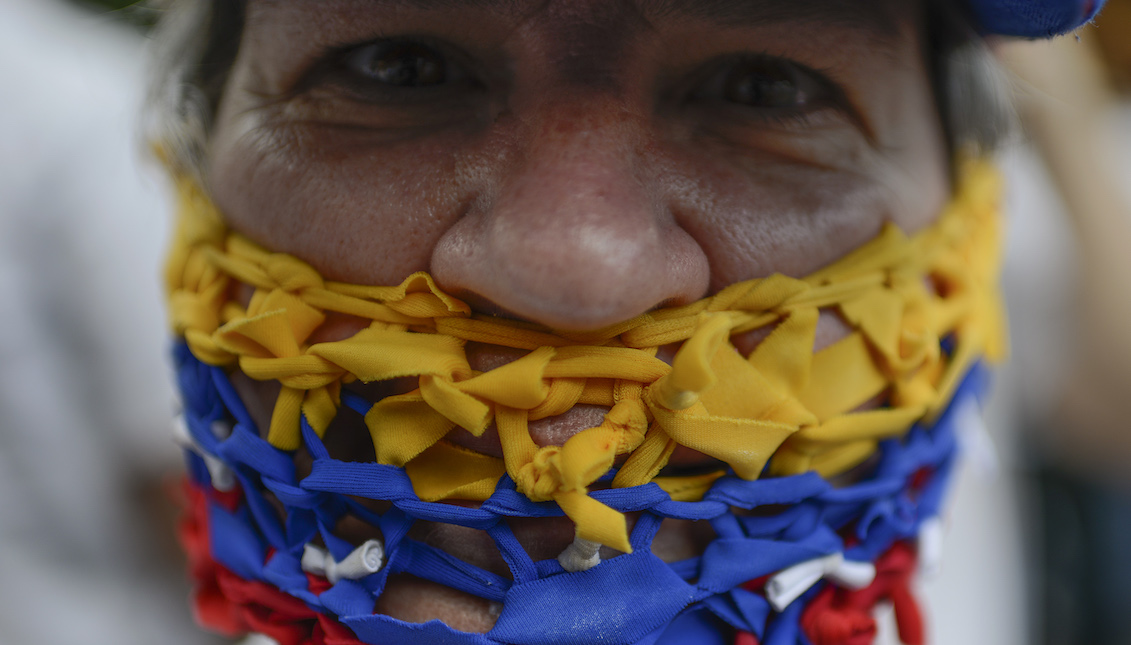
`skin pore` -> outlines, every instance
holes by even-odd
[[[873,238],[887,221],[913,233],[932,222],[949,195],[947,152],[923,53],[922,7],[917,2],[816,0],[249,0],[242,43],[222,98],[209,148],[208,188],[232,227],[266,247],[305,259],[329,279],[366,284],[396,284],[415,271],[430,271],[444,289],[477,310],[570,330],[601,328],[658,307],[691,303],[730,284],[779,272],[801,278]],[[392,580],[377,609],[408,621],[439,618],[461,630],[486,631],[496,611],[477,599],[413,579]],[[492,546],[449,527],[432,527],[427,541],[489,569]],[[530,527],[523,544],[552,558],[572,536],[568,523]],[[669,560],[690,556],[700,538],[692,526],[671,526],[657,540]],[[545,427],[540,443],[558,443],[600,417],[601,411],[581,410]],[[824,313],[817,343],[825,346],[847,332],[835,314]],[[321,339],[340,338],[356,330],[356,322],[337,317],[319,332]],[[249,407],[270,409],[270,391],[242,384]],[[509,358],[469,348],[473,368],[485,369]],[[759,337],[734,338],[739,351],[750,351]]]

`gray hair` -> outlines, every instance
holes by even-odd
[[[165,0],[162,16],[153,33],[149,92],[143,120],[143,135],[151,142],[159,146],[174,171],[191,174],[202,183],[206,176],[207,145],[213,122],[231,67],[237,53],[243,28],[243,0]]]
[[[155,32],[152,80],[144,133],[150,140],[161,145],[174,170],[194,175],[204,182],[209,133],[232,63],[237,52],[244,23],[244,0],[164,0],[168,4]],[[1013,131],[1015,120],[1006,74],[951,0],[929,0],[928,13],[935,93],[951,153],[971,150],[979,154],[992,151]]]

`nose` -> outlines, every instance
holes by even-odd
[[[684,304],[704,296],[710,279],[708,259],[699,244],[679,225],[669,205],[668,186],[647,152],[652,146],[645,121],[613,105],[589,102],[582,104],[545,106],[539,118],[520,128],[508,160],[462,218],[445,233],[433,252],[431,270],[442,287],[473,302],[485,301],[510,315],[562,330],[595,330],[626,320],[662,304]]]

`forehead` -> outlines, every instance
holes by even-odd
[[[789,21],[804,21],[874,29],[887,32],[895,32],[898,24],[896,9],[901,6],[910,6],[915,3],[909,1],[899,2],[892,0],[639,0],[638,5],[645,15],[673,17],[692,17],[727,24],[767,23]]]
[[[279,11],[314,12],[322,14],[338,12],[395,11],[440,12],[458,10],[479,10],[516,18],[547,12],[579,18],[607,19],[617,15],[639,17],[643,22],[692,20],[709,22],[728,27],[794,22],[852,28],[871,31],[880,36],[895,36],[901,21],[922,3],[918,0],[250,0],[252,19],[265,17]],[[255,9],[274,10],[264,12]]]

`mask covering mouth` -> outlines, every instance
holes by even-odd
[[[964,163],[956,196],[932,227],[910,238],[889,223],[871,243],[802,280],[779,275],[740,283],[691,305],[653,311],[610,328],[575,334],[477,314],[421,272],[389,288],[325,281],[311,266],[290,255],[270,253],[229,229],[200,188],[187,178],[179,178],[179,223],[166,274],[184,414],[176,430],[189,455],[191,512],[183,528],[199,587],[196,606],[204,621],[228,633],[260,630],[285,643],[681,643],[697,629],[722,626],[758,643],[839,642],[830,635],[867,629],[872,604],[896,598],[897,613],[914,613],[906,581],[932,535],[954,452],[954,427],[973,412],[985,375],[979,359],[998,360],[1004,353],[1004,329],[997,283],[1000,257],[999,176],[983,161]],[[391,574],[410,574],[502,605],[497,623],[484,635],[457,631],[437,621],[414,625],[373,611]],[[509,578],[477,567],[406,536],[417,520],[486,530],[510,571]],[[533,561],[516,539],[509,520],[564,515],[576,525],[576,540],[556,559]],[[709,522],[716,536],[699,557],[667,564],[651,553],[652,541],[665,518]],[[565,413],[577,406],[605,407],[604,421],[555,446],[538,446],[529,432],[530,422]],[[363,418],[375,459],[363,463],[333,458],[322,439],[342,414]],[[255,380],[279,383],[269,427],[258,428],[228,378],[236,370]],[[715,472],[669,477],[663,469],[680,445],[721,463]],[[331,313],[366,319],[368,326],[340,342],[310,341]],[[821,311],[836,312],[852,330],[847,337],[814,353],[814,338]],[[496,346],[521,358],[486,371],[471,368],[467,343]],[[448,440],[459,429],[478,437],[497,428],[502,457],[473,452]],[[409,378],[412,391],[370,400],[352,385]],[[369,524],[380,538],[356,544],[334,532],[345,518]],[[762,328],[767,335],[747,357],[735,350],[730,338]],[[868,462],[870,469],[858,482],[837,488],[829,481]],[[298,452],[312,461],[308,472],[294,467]],[[670,366],[656,351],[679,346]],[[602,561],[602,545],[623,553]],[[251,288],[246,306],[232,295]]]

